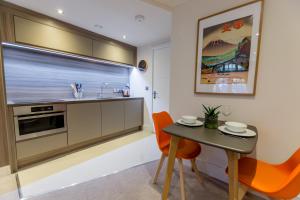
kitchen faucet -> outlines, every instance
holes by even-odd
[[[106,89],[109,84],[110,83],[104,82],[101,84],[100,91],[100,98],[103,98],[103,91],[105,87]]]

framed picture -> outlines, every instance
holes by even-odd
[[[250,95],[254,95],[255,91],[260,39],[261,35],[261,25],[263,5],[263,0],[259,0],[212,15],[198,20],[198,26],[196,58],[195,93],[216,94],[227,94]]]

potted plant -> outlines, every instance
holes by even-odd
[[[215,106],[217,107],[209,106],[202,105],[204,109],[205,118],[204,123],[205,128],[213,129],[217,129],[218,127],[218,117],[220,113],[221,112],[217,110],[222,106]]]

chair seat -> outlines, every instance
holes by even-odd
[[[239,159],[239,181],[245,185],[256,190],[260,192],[267,193],[265,194],[276,192],[281,189],[282,186],[287,179],[289,175],[287,171],[281,170],[278,166],[274,165],[271,165],[262,161],[260,161],[250,158],[246,157]]]
[[[179,142],[176,157],[179,158],[188,159],[190,160],[196,158],[201,152],[201,147],[198,143],[184,139]],[[164,155],[168,156],[169,152],[169,144],[162,149],[160,150],[162,151]]]

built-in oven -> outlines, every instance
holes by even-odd
[[[16,141],[20,141],[34,138],[38,137],[58,133],[65,132],[67,131],[66,116],[66,104],[54,104],[52,105],[26,106],[13,107],[14,116],[15,130],[16,137]]]

